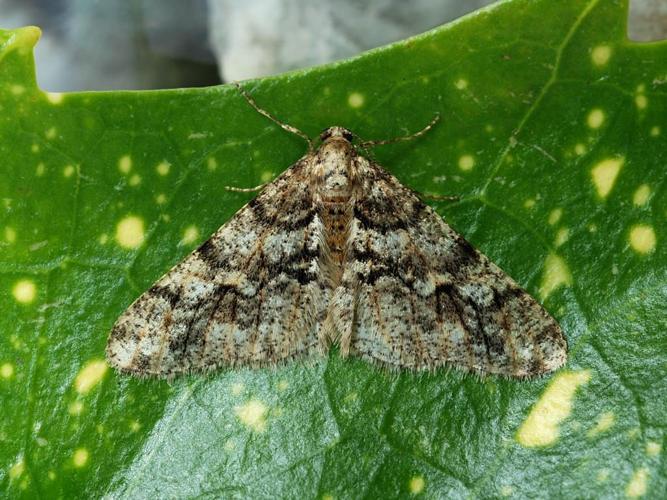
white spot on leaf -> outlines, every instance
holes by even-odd
[[[647,224],[638,224],[631,228],[629,237],[631,247],[636,251],[643,254],[647,254],[653,252],[656,246],[656,236],[653,227]]]
[[[117,223],[116,232],[116,240],[121,247],[131,249],[139,247],[143,243],[145,235],[144,232],[144,220],[136,216],[128,216]]]
[[[591,173],[592,178],[599,197],[605,199],[613,187],[620,170],[624,163],[624,158],[609,158],[599,162],[592,168]]]
[[[240,421],[254,432],[263,432],[266,427],[266,419],[268,411],[268,407],[260,400],[254,399],[255,400],[250,400],[244,404],[235,408],[235,412]]]
[[[92,360],[87,363],[84,366],[77,375],[74,382],[74,386],[77,392],[81,394],[86,394],[102,380],[108,368],[108,366],[104,360]]]
[[[15,283],[12,292],[15,299],[20,303],[25,304],[32,303],[35,299],[37,294],[37,290],[36,286],[34,282],[28,279],[24,279]]]

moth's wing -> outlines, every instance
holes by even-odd
[[[342,353],[348,352],[391,366],[418,369],[431,369],[447,364],[482,374],[490,373],[516,377],[529,377],[555,370],[566,362],[566,341],[558,324],[538,303],[501,270],[447,225],[438,214],[420,201],[417,195],[380,167],[360,158],[358,162],[361,187],[354,211],[346,263],[341,285],[334,294],[334,309],[353,303],[353,313],[333,312],[334,316],[352,318],[350,339],[345,338],[345,325],[336,325],[342,333]]]
[[[207,241],[159,280],[127,309],[117,321],[108,340],[107,357],[111,364],[122,371],[137,374],[169,377],[182,372],[209,370],[222,365],[266,365],[298,356],[314,354],[319,349],[318,332],[321,318],[327,307],[330,291],[318,270],[322,239],[322,226],[315,214],[308,182],[304,175],[306,157],[269,185],[253,200],[240,210]]]

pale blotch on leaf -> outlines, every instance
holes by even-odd
[[[14,480],[20,477],[24,473],[25,469],[25,463],[22,457],[14,464],[10,468],[8,474],[10,480]]]
[[[116,229],[116,239],[119,245],[124,248],[133,249],[139,247],[143,242],[145,237],[144,220],[136,216],[128,216],[118,222]]]
[[[12,363],[6,362],[7,363],[3,363],[0,367],[0,376],[4,379],[10,379],[14,374],[14,366]]]
[[[503,497],[509,497],[514,493],[514,489],[512,486],[508,485],[502,485],[500,489],[500,495]]]
[[[141,429],[141,425],[139,421],[136,420],[132,420],[129,425],[129,428],[131,432],[137,432]]]
[[[55,138],[57,134],[57,129],[54,127],[50,127],[45,133],[45,137],[50,140]]]
[[[37,294],[37,288],[35,284],[32,280],[27,279],[23,279],[16,282],[13,287],[12,292],[14,297],[19,303],[26,304],[32,303],[35,299]]]
[[[102,233],[99,237],[98,240],[99,244],[104,245],[108,242],[108,236],[106,233]]]
[[[612,189],[614,185],[621,168],[624,163],[624,158],[608,158],[597,163],[591,170],[592,179],[598,195],[602,199],[606,198]]]
[[[642,206],[646,204],[651,194],[651,190],[648,184],[643,184],[637,188],[633,195],[633,204],[636,206]]]
[[[541,285],[540,286],[540,295],[543,300],[547,298],[552,293],[561,286],[570,286],[572,283],[572,276],[568,266],[564,259],[562,257],[552,253],[546,257],[544,267],[544,272]]]
[[[557,373],[518,430],[516,438],[519,443],[526,447],[539,447],[552,445],[556,442],[560,434],[560,424],[571,414],[574,395],[579,387],[589,382],[591,375],[590,369],[580,371],[569,371]]]
[[[662,447],[660,443],[653,441],[649,441],[646,445],[646,454],[649,456],[653,457],[657,456],[661,453],[662,449]]]
[[[467,88],[468,86],[468,81],[465,79],[461,78],[457,80],[454,85],[459,90],[463,90]]]
[[[181,241],[181,244],[186,245],[190,245],[194,243],[198,240],[200,234],[198,229],[195,225],[191,225],[184,229],[183,234]]]
[[[132,160],[130,156],[131,155],[123,155],[118,161],[118,168],[121,173],[126,174],[131,170],[132,166]]]
[[[157,195],[155,199],[157,204],[161,205],[162,204],[166,203],[167,199],[165,194],[163,193],[161,193]]]
[[[136,186],[140,184],[141,182],[141,176],[137,174],[135,174],[131,176],[128,182],[129,185],[132,186]]]
[[[425,479],[421,476],[415,476],[410,479],[409,486],[410,494],[415,495],[419,494],[424,491],[425,483]]]
[[[554,243],[556,247],[560,246],[567,242],[569,238],[569,229],[565,227],[561,227],[557,232]]]
[[[560,207],[551,211],[548,217],[548,222],[550,225],[554,225],[559,222],[562,216],[563,211]]]
[[[632,476],[625,489],[625,493],[628,498],[637,498],[645,495],[646,494],[648,478],[649,473],[647,468],[641,467],[634,472]]]
[[[348,105],[353,108],[357,109],[363,106],[365,101],[364,97],[361,93],[357,92],[353,92],[349,94],[348,99]]]
[[[240,406],[236,407],[235,410],[236,415],[241,422],[243,424],[254,432],[263,432],[266,428],[266,419],[268,412],[268,408],[261,400],[253,399]]]
[[[6,242],[11,244],[15,242],[16,240],[16,232],[12,227],[8,226],[6,226],[4,230],[4,234]]]
[[[594,108],[596,109],[591,110],[587,117],[587,123],[590,128],[596,129],[601,127],[605,120],[605,115],[603,111],[598,108]]]
[[[244,383],[236,382],[231,386],[231,393],[236,396],[240,395],[245,389]]]
[[[162,161],[156,166],[156,170],[159,175],[164,176],[168,175],[170,171],[170,167],[171,167],[170,163],[166,161]]]
[[[585,145],[581,143],[577,143],[574,148],[575,153],[580,156],[584,155],[586,152],[586,147]]]
[[[527,209],[531,209],[535,206],[536,200],[532,198],[530,198],[525,200],[523,206]]]
[[[77,375],[74,382],[74,386],[77,392],[81,394],[86,394],[93,388],[100,383],[107,371],[108,366],[104,360],[98,359],[90,361],[84,365]]]
[[[277,385],[277,389],[282,392],[288,389],[289,385],[288,381],[286,380],[280,380]]]
[[[602,483],[606,482],[609,476],[609,469],[605,468],[604,468],[597,472],[596,479],[598,483]]]
[[[631,246],[635,251],[643,254],[647,254],[653,252],[656,246],[656,236],[653,227],[647,224],[638,224],[631,228],[629,236]]]
[[[55,472],[56,471],[50,470],[47,474],[48,479],[52,481],[56,479],[57,476]]]
[[[76,468],[81,468],[85,466],[88,462],[89,458],[89,451],[85,448],[79,448],[74,451],[72,458],[73,463]]]
[[[25,87],[21,85],[15,84],[16,85],[12,85],[10,88],[11,93],[15,95],[20,95],[24,93],[25,91]]]
[[[270,182],[273,178],[275,174],[271,171],[263,171],[261,175],[260,176],[261,183],[266,183]]]
[[[638,109],[642,110],[647,108],[648,104],[648,98],[643,94],[637,94],[635,98],[635,103]]]
[[[62,104],[62,103],[64,99],[64,95],[63,93],[55,92],[47,92],[46,95],[48,101],[52,104],[57,105]]]
[[[31,151],[34,153],[36,153],[40,151],[40,148],[38,144],[35,143],[31,145]]]
[[[610,429],[614,425],[615,421],[615,416],[613,412],[603,412],[598,418],[594,426],[587,432],[587,437],[592,438]]]
[[[335,498],[332,494],[328,493],[324,493],[321,498],[321,500],[335,500]]]
[[[459,158],[458,162],[458,166],[460,170],[464,171],[468,171],[472,170],[475,164],[475,160],[473,156],[471,155],[464,155]]]
[[[70,177],[74,174],[75,170],[75,167],[72,165],[66,165],[63,169],[63,175],[65,178],[69,178]]]
[[[84,409],[84,403],[81,401],[72,401],[68,406],[68,413],[73,416],[77,416],[81,415]]]
[[[40,162],[37,166],[35,170],[35,175],[38,177],[40,177],[44,175],[45,171],[45,164],[42,162]]]
[[[612,50],[610,46],[606,45],[598,45],[591,50],[591,59],[593,63],[597,66],[602,66],[606,64],[609,60],[612,54]]]
[[[658,126],[653,126],[650,130],[650,136],[652,137],[656,137],[660,135],[661,131],[660,127]]]
[[[217,161],[214,157],[209,157],[207,160],[207,167],[209,171],[213,171],[218,168],[216,167],[218,166]]]

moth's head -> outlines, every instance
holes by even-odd
[[[343,127],[338,126],[334,126],[326,129],[320,134],[320,139],[323,143],[329,140],[334,139],[342,139],[346,141],[351,143],[355,136],[352,132],[347,129]]]

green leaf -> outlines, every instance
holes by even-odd
[[[305,144],[255,113],[231,86],[170,91],[49,94],[36,88],[31,51],[40,33],[34,28],[0,32],[0,406],[0,482],[7,497],[332,497],[390,497],[422,494],[432,497],[664,497],[667,406],[666,278],[667,44],[635,44],[625,39],[626,0],[512,0],[411,39],[339,63],[245,84],[260,105],[312,136],[333,123],[346,126],[365,138],[387,138],[420,129],[439,111],[444,120],[420,140],[374,149],[375,158],[407,185],[421,192],[460,196],[456,203],[431,202],[452,225],[540,300],[562,324],[570,345],[568,367],[550,378],[525,382],[468,376],[455,371],[427,374],[391,374],[357,360],[342,360],[336,352],[314,364],[294,363],[275,370],[225,370],[209,377],[185,377],[170,383],[117,375],[103,363],[107,333],[118,315],[149,285],[202,241],[251,197],[226,191],[224,185],[252,187],[282,172],[305,151]]]

